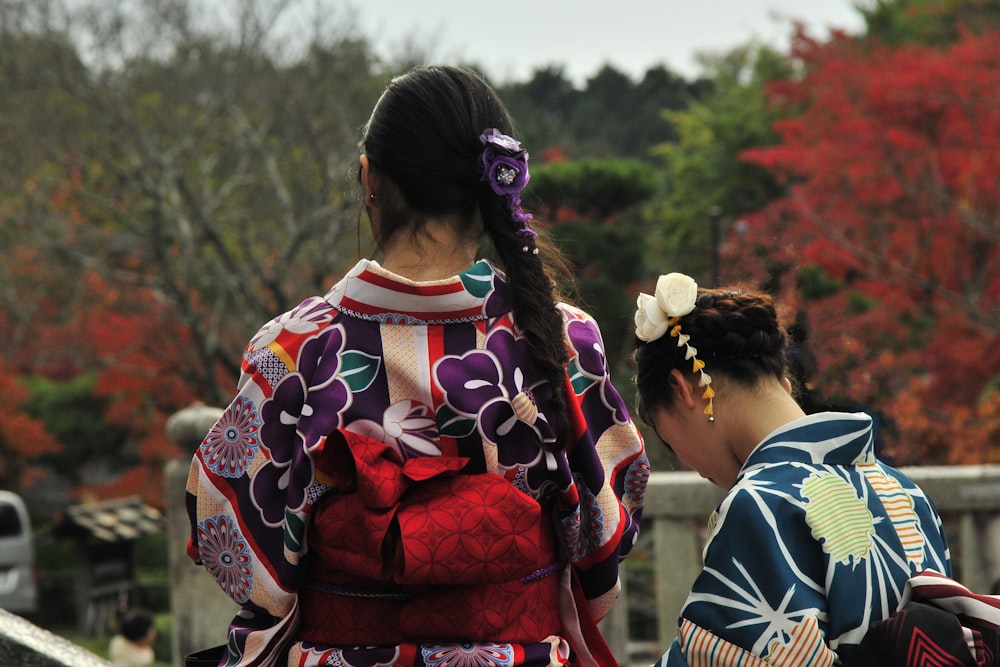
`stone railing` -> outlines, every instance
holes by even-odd
[[[725,493],[693,472],[652,473],[647,490],[642,530],[651,532],[654,555],[655,584],[653,588],[657,612],[657,638],[655,643],[638,644],[629,640],[622,615],[630,608],[628,580],[612,617],[601,626],[616,655],[623,656],[621,663],[648,664],[645,658],[658,656],[669,645],[676,633],[678,615],[691,585],[700,571],[705,521]],[[956,579],[974,591],[989,592],[1000,576],[1000,465],[976,466],[915,467],[902,469],[929,495],[941,514],[950,545]]]

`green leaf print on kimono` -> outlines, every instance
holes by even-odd
[[[348,385],[353,393],[360,393],[369,387],[376,376],[380,367],[381,360],[377,357],[357,351],[346,351],[341,356],[341,369],[340,374],[342,378]]]
[[[484,262],[479,262],[466,271],[460,274],[459,277],[466,291],[473,296],[480,298],[486,297],[493,289],[493,281],[494,273],[490,265]]]
[[[463,416],[446,404],[443,404],[438,410],[436,414],[436,419],[441,435],[457,438],[467,437],[476,431],[476,420]]]
[[[301,518],[296,513],[286,510],[285,515],[285,521],[283,531],[285,548],[292,556],[289,562],[294,562],[302,548],[304,539],[306,526]]]
[[[802,494],[806,501],[806,520],[812,530],[812,535],[837,562],[848,565],[853,561],[856,565],[869,554],[872,544],[872,539],[875,533],[874,520],[864,500],[858,497],[854,487],[839,476],[831,473],[814,473],[803,483]]]
[[[574,358],[567,363],[567,374],[570,378],[570,382],[575,394],[579,396],[583,395],[590,387],[597,383],[597,381],[583,373],[577,360]]]

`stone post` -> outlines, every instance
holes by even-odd
[[[171,601],[173,620],[173,665],[183,667],[184,655],[225,642],[229,623],[239,606],[223,592],[203,567],[194,564],[186,554],[186,548],[190,534],[190,525],[186,510],[185,487],[191,458],[168,462],[165,474]],[[222,413],[221,409],[197,405],[182,410],[172,416],[167,423],[167,435],[192,456],[205,435]]]
[[[656,556],[655,572],[658,615],[658,639],[661,651],[667,649],[676,635],[679,615],[691,586],[701,569],[704,540],[704,525],[713,509],[723,497],[724,491],[701,478],[696,472],[652,473],[646,493],[646,508],[643,518],[653,519],[654,552]]]

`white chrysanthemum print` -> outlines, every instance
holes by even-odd
[[[327,302],[318,298],[313,298],[305,301],[294,309],[272,320],[260,330],[248,345],[249,351],[257,351],[273,343],[284,329],[297,334],[308,334],[318,330],[321,324],[328,322],[331,318],[330,308]]]

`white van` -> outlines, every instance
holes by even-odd
[[[37,612],[38,598],[35,576],[34,548],[30,521],[25,504],[19,496],[11,492],[0,490],[0,608],[17,614],[28,615]]]

